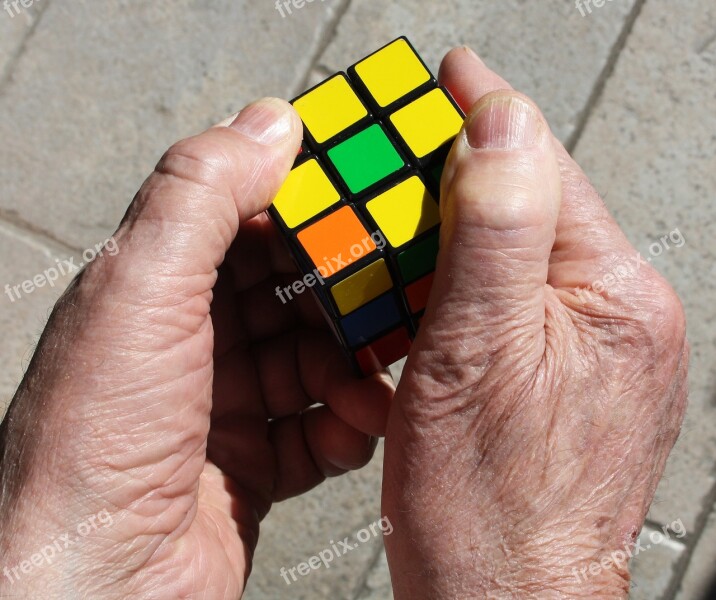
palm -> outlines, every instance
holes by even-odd
[[[371,457],[374,444],[369,435],[382,435],[393,388],[383,375],[363,380],[354,378],[309,293],[284,305],[275,295],[276,285],[287,285],[298,276],[265,214],[244,223],[220,270],[211,305],[210,321],[201,324],[188,348],[195,361],[213,363],[213,390],[207,453],[196,495],[196,473],[186,469],[184,487],[195,500],[190,510],[196,513],[175,548],[181,548],[177,572],[202,573],[188,582],[197,593],[217,589],[217,596],[239,597],[257,540],[259,522],[268,512],[272,503],[301,493],[320,483],[323,479],[363,465]],[[195,397],[210,387],[212,373],[207,369],[206,374],[180,390],[192,407],[206,404]],[[178,356],[178,365],[190,357]]]
[[[366,464],[372,454],[376,435],[383,434],[393,387],[384,374],[358,381],[342,357],[308,294],[284,306],[273,293],[282,278],[293,279],[291,264],[263,211],[282,184],[296,156],[302,133],[301,121],[286,102],[268,99],[246,107],[237,119],[171,146],[140,190],[114,237],[119,253],[102,255],[80,274],[55,309],[0,434],[19,442],[8,442],[10,448],[23,448],[32,430],[37,450],[10,457],[0,472],[4,491],[17,472],[30,473],[13,497],[0,495],[2,505],[36,506],[38,499],[52,509],[52,523],[39,520],[29,511],[19,511],[12,525],[24,542],[11,545],[18,562],[44,544],[50,531],[64,532],[92,513],[111,513],[112,523],[84,541],[56,570],[38,571],[38,581],[27,581],[28,596],[41,589],[43,596],[64,595],[74,584],[90,597],[239,597],[248,573],[260,522],[274,502],[301,493],[329,477]],[[255,129],[280,134],[271,141]]]

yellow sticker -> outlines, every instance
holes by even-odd
[[[323,143],[360,120],[368,114],[367,110],[351,87],[344,75],[337,74],[295,101],[293,105],[308,129],[318,143]]]
[[[390,243],[395,248],[401,246],[440,222],[439,207],[418,176],[412,176],[366,203],[366,207]]]
[[[379,106],[385,107],[427,82],[432,77],[408,43],[402,37],[362,61],[355,66],[355,70]]]
[[[340,195],[325,173],[323,169],[316,159],[312,158],[294,168],[289,174],[274,200],[273,205],[289,228],[294,228],[311,218],[340,200]]]
[[[390,120],[417,158],[423,158],[454,138],[462,127],[463,119],[454,106],[450,101],[443,90],[436,88],[391,115]]]
[[[383,258],[363,268],[332,287],[331,291],[341,315],[346,315],[367,303],[392,288],[393,283]]]

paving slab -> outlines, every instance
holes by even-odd
[[[74,255],[68,250],[43,241],[26,232],[7,224],[0,223],[0,254],[3,258],[0,264],[0,329],[3,333],[4,342],[0,347],[0,364],[4,365],[0,373],[0,420],[2,418],[31,358],[36,344],[54,304],[71,280],[73,275],[57,276],[47,269],[57,268],[57,260],[67,259]]]
[[[384,548],[379,551],[378,556],[367,575],[366,580],[356,600],[393,600],[393,595],[389,569]]]
[[[632,583],[629,596],[630,600],[666,600],[674,586],[674,582],[678,572],[679,564],[685,553],[685,546],[669,531],[665,536],[663,530],[645,526],[640,535],[639,539],[642,550],[631,559],[630,566],[632,577]]]
[[[326,482],[308,494],[276,505],[262,524],[259,543],[252,572],[244,598],[248,600],[280,599],[313,600],[320,598],[354,598],[363,586],[365,577],[383,543],[383,537],[359,533],[380,518],[380,494],[382,471],[383,446],[381,442],[372,461],[366,468]],[[295,570],[296,582],[290,574],[282,578],[281,567],[289,569],[332,547],[333,542],[342,554],[329,562],[329,569],[322,565],[302,577]],[[347,552],[337,541],[346,539],[354,548]]]
[[[716,122],[714,82],[716,78],[716,6],[697,0],[681,1],[675,14],[674,4],[664,0],[647,1],[603,94],[587,124],[575,154],[632,242],[672,283],[684,302],[692,351],[690,374],[690,404],[681,436],[652,505],[650,518],[659,524],[681,519],[692,533],[700,516],[707,507],[709,495],[716,482],[716,376],[713,369],[716,359],[716,249],[712,234],[716,221]],[[662,236],[678,230],[684,239],[683,245],[669,243],[669,250],[663,249]]]
[[[41,0],[26,9],[19,5],[17,11],[10,5],[8,9],[0,4],[0,82],[8,75],[13,61],[20,53],[24,41],[35,25],[44,7]]]
[[[694,549],[693,554],[684,575],[677,595],[675,600],[712,600],[716,591],[716,509],[710,515]]]
[[[633,0],[625,0],[611,3],[583,18],[573,3],[560,0],[544,0],[540,2],[525,2],[521,0],[481,3],[470,0],[449,0],[436,2],[353,0],[341,21],[336,34],[317,66],[326,72],[341,70],[399,35],[407,35],[435,74],[440,60],[450,48],[463,44],[471,46],[489,66],[501,74],[517,88],[533,97],[543,109],[558,136],[564,141],[571,135],[617,39],[634,4]]]
[[[256,97],[267,95],[290,96],[303,81],[325,32],[343,4],[338,1],[310,4],[283,19],[271,2],[219,0],[209,3],[186,0],[142,2],[76,0],[50,3],[0,95],[0,178],[3,182],[0,211],[12,218],[27,222],[79,249],[112,232],[141,183],[168,145],[228,116]],[[3,28],[10,25],[0,16]]]

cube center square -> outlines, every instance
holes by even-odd
[[[340,345],[358,373],[366,377],[407,355],[429,301],[439,247],[440,212],[439,207],[440,178],[448,148],[463,125],[464,115],[445,88],[440,87],[409,41],[401,36],[343,71],[335,74],[292,101],[304,125],[304,142],[292,169],[268,212],[301,272],[291,289],[311,290]]]
[[[327,151],[327,156],[342,179],[352,194],[359,194],[405,166],[405,162],[383,128],[376,123],[363,130]]]
[[[338,74],[320,84],[302,96],[293,101],[293,105],[301,118],[307,130],[318,144],[325,142],[355,124],[368,115],[368,111],[343,74]]]
[[[436,231],[420,241],[410,245],[403,251],[398,254],[396,258],[399,271],[404,283],[409,283],[433,271],[435,267],[439,246],[439,236]]]

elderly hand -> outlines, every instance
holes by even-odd
[[[536,106],[492,72],[470,51],[458,48],[445,57],[440,77],[469,115],[463,131],[454,145],[443,178],[441,247],[434,286],[422,327],[410,355],[391,410],[386,438],[383,510],[395,528],[386,545],[396,599],[535,598],[619,598],[627,595],[629,576],[624,560],[594,575],[588,568],[636,540],[685,411],[687,351],[683,310],[671,287],[637,255],[580,169],[553,136]]]
[[[638,532],[684,414],[686,355],[682,310],[670,287],[646,264],[596,291],[590,286],[636,255],[581,172],[553,137],[538,110],[463,48],[446,57],[440,77],[471,114],[453,149],[443,180],[441,251],[431,300],[392,407],[392,387],[383,374],[361,381],[352,376],[307,294],[284,306],[276,301],[274,289],[297,276],[263,212],[285,177],[298,149],[301,127],[295,113],[282,101],[264,101],[246,108],[239,117],[171,148],[142,188],[114,238],[120,252],[89,264],[57,305],[1,431],[0,544],[11,575],[0,578],[0,593],[53,598],[240,597],[249,571],[259,523],[273,502],[303,492],[327,477],[364,465],[388,422],[383,504],[394,531],[386,540],[396,598],[612,597],[625,595],[629,575],[622,564],[578,583],[573,574],[630,542]],[[52,559],[32,562],[55,541]],[[73,541],[66,551],[58,541]]]
[[[309,294],[283,306],[274,295],[275,285],[296,279],[290,259],[264,212],[287,175],[299,148],[302,130],[299,118],[285,101],[267,100],[248,106],[238,117],[170,148],[139,192],[114,238],[118,252],[101,256],[83,271],[56,306],[0,432],[0,540],[3,572],[0,576],[0,596],[39,598],[237,598],[242,595],[261,521],[273,502],[304,492],[324,479],[364,465],[372,457],[377,435],[383,435],[393,386],[386,374],[363,380],[354,378]]]

